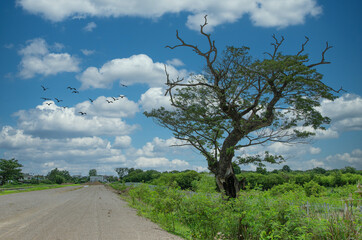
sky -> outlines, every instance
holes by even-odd
[[[209,22],[204,31],[211,34],[220,53],[227,46],[248,46],[254,59],[262,59],[267,57],[264,53],[271,50],[272,35],[285,38],[281,52],[288,54],[296,54],[307,36],[310,40],[305,50],[314,62],[319,62],[327,42],[334,47],[326,53],[326,58],[331,64],[318,66],[317,70],[324,74],[323,82],[335,89],[345,89],[334,102],[321,100],[320,111],[332,120],[326,131],[318,131],[308,144],[289,145],[275,143],[264,146],[255,146],[238,151],[238,155],[251,155],[267,151],[285,156],[286,162],[281,165],[268,166],[269,171],[287,165],[294,170],[305,170],[317,167],[332,169],[350,166],[362,170],[362,14],[362,2],[358,0],[341,1],[337,0],[191,0],[170,1],[128,0],[7,0],[0,3],[0,159],[17,159],[23,166],[23,172],[34,174],[46,174],[55,167],[69,171],[71,175],[88,175],[89,170],[95,168],[99,174],[115,175],[114,167],[149,169],[163,171],[192,169],[198,171],[207,171],[207,163],[201,154],[189,147],[173,147],[178,143],[170,131],[159,126],[151,119],[145,117],[143,112],[163,106],[169,106],[169,99],[164,95],[166,78],[164,65],[173,79],[191,74],[202,74],[205,65],[202,58],[187,48],[168,49],[164,46],[178,44],[176,29],[185,41],[206,50],[207,43],[200,33],[200,27],[206,14]],[[255,170],[255,165],[240,166],[244,170]]]

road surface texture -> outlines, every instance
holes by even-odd
[[[129,208],[126,202],[122,201],[119,196],[102,185],[90,185],[88,186],[77,186],[46,190],[5,195],[0,196],[0,240],[7,240],[108,240],[181,240],[182,238],[173,235],[163,230],[158,226],[145,218],[138,216],[136,210]]]

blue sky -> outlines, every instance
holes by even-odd
[[[200,171],[206,170],[206,161],[195,150],[185,147],[169,147],[177,142],[169,131],[161,128],[143,115],[144,111],[170,104],[164,95],[165,85],[164,63],[172,77],[185,76],[191,73],[202,73],[204,64],[201,58],[188,49],[169,49],[164,46],[177,44],[176,29],[186,41],[204,47],[206,43],[199,33],[199,25],[203,23],[203,16],[207,13],[209,25],[206,30],[211,33],[220,52],[227,46],[248,46],[252,55],[256,58],[266,57],[263,53],[271,49],[272,35],[286,38],[282,51],[290,54],[298,52],[307,35],[310,39],[306,51],[315,62],[319,61],[326,42],[334,47],[326,53],[327,60],[332,64],[319,66],[317,70],[324,74],[324,82],[338,90],[342,85],[346,92],[333,102],[322,101],[320,110],[333,120],[325,132],[318,132],[309,144],[295,145],[290,146],[277,143],[245,149],[237,154],[253,154],[268,151],[283,155],[288,159],[285,163],[293,169],[310,169],[316,167],[330,169],[351,166],[362,170],[362,48],[361,17],[362,3],[357,0],[344,1],[286,0],[231,0],[219,1],[197,0],[190,1],[102,0],[67,0],[59,1],[17,0],[19,1],[0,1],[0,157],[5,159],[16,158],[24,165],[24,172],[45,174],[55,167],[68,170],[72,174],[88,174],[89,169],[96,168],[100,174],[115,174],[114,167],[130,167],[163,171],[192,169]],[[126,96],[111,103],[106,102],[120,95]],[[252,165],[241,167],[247,170],[256,168]],[[78,93],[73,93],[68,87],[77,88]],[[269,166],[270,170],[282,166]],[[83,116],[78,112],[87,112]]]

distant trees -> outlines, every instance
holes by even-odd
[[[47,179],[54,183],[61,184],[65,182],[71,181],[72,179],[72,178],[67,170],[60,170],[57,168],[56,168],[52,170],[47,174]]]
[[[13,180],[17,181],[23,177],[23,174],[20,172],[23,170],[19,169],[24,166],[18,162],[19,161],[13,158],[13,159],[8,160],[4,159],[0,159],[0,181],[1,179],[0,185],[4,185],[7,181]]]
[[[97,176],[97,170],[96,169],[93,169],[89,170],[89,176]]]
[[[121,179],[128,174],[129,170],[128,168],[115,168],[115,170],[117,173],[120,179]]]

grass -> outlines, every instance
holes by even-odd
[[[79,184],[67,184],[63,185],[47,184],[43,185],[33,184],[23,184],[21,185],[9,185],[0,188],[0,196],[3,195],[18,193],[22,192],[26,192],[43,190],[56,188],[60,188],[70,186],[79,186]]]

